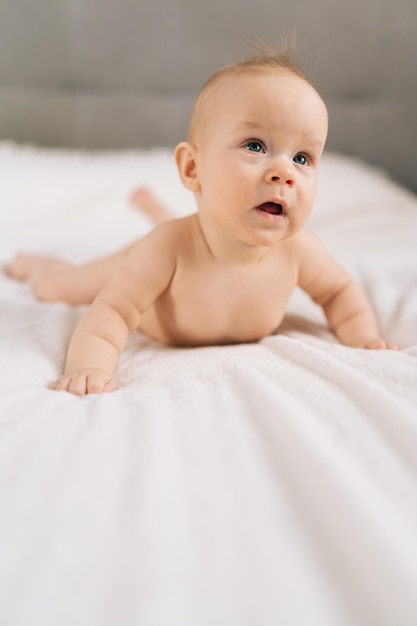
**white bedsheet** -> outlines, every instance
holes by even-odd
[[[60,373],[69,337],[84,308],[36,302],[29,286],[0,277],[0,625],[14,626],[416,626],[417,615],[417,199],[374,169],[337,155],[325,155],[316,207],[309,226],[367,290],[385,335],[402,346],[401,352],[353,350],[340,345],[326,328],[321,311],[302,293],[295,292],[282,331],[254,345],[184,349],[165,348],[137,333],[131,336],[117,372],[120,389],[113,394],[80,398],[48,390],[48,384]],[[5,264],[18,249],[60,255],[74,261],[84,261],[117,248],[150,229],[149,222],[129,207],[126,198],[136,183],[149,185],[179,216],[194,210],[193,199],[179,186],[170,150],[93,154],[46,150],[0,142],[0,262]]]

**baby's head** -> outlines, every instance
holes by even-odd
[[[280,49],[262,48],[245,59],[224,67],[215,72],[203,86],[195,102],[190,120],[187,140],[192,143],[197,143],[209,126],[211,122],[216,120],[217,107],[220,103],[220,97],[227,86],[233,87],[238,85],[240,79],[244,77],[257,77],[270,74],[285,75],[292,75],[303,81],[319,95],[314,85],[297,63],[294,53],[290,47]]]
[[[302,227],[313,206],[318,167],[327,137],[327,110],[317,90],[288,53],[266,51],[241,62],[225,67],[214,74],[199,93],[192,115],[187,140],[176,147],[176,159],[181,179],[185,187],[196,194],[199,212],[237,213],[241,211],[264,218],[260,228],[264,232],[278,228],[278,217],[272,217],[273,203],[281,208],[288,229],[281,228],[283,238],[292,235]],[[265,204],[266,211],[262,213],[258,210],[260,204]]]

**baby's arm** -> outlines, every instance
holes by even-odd
[[[376,349],[397,349],[397,347],[381,337],[375,315],[369,302],[363,291],[353,280],[345,270],[341,267],[329,256],[320,242],[311,233],[303,232],[302,237],[302,246],[300,250],[299,285],[322,307],[330,326],[342,343],[352,347]]]
[[[141,314],[165,289],[171,280],[175,267],[173,249],[166,237],[167,227],[161,226],[154,230],[146,237],[133,246],[123,267],[114,273],[80,321],[75,330],[69,345],[64,373],[52,387],[58,390],[65,390],[81,396],[90,393],[100,393],[117,389],[113,377],[120,355],[125,345],[129,332],[139,326]]]
[[[123,270],[119,270],[97,297],[87,312],[80,321],[75,330],[69,345],[64,373],[58,380],[53,387],[58,390],[67,390],[79,396],[90,393],[98,393],[115,390],[116,386],[113,377],[117,364],[119,356],[124,347],[129,332],[139,324],[140,312],[136,305],[123,291],[126,281]],[[118,280],[117,289],[115,284]]]

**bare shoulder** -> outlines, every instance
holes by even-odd
[[[301,230],[288,241],[293,253],[299,260],[302,263],[313,255],[314,257],[319,256],[322,254],[326,254],[325,248],[320,239],[308,230]]]
[[[285,253],[289,260],[291,259],[292,264],[296,269],[297,273],[302,281],[302,275],[310,271],[315,271],[318,265],[322,264],[328,255],[322,242],[313,234],[306,230],[301,230],[295,235],[283,241],[282,243],[285,249]]]
[[[154,226],[152,230],[142,239],[137,242],[138,243],[144,240],[149,239],[155,242],[156,241],[174,242],[179,241],[187,234],[192,227],[194,216],[188,216],[186,217],[173,219]]]
[[[297,257],[298,271],[298,285],[312,296],[317,301],[321,299],[322,295],[339,289],[349,280],[348,274],[328,252],[320,239],[310,232],[303,230],[294,237],[294,253]]]
[[[131,245],[123,264],[111,278],[106,287],[107,292],[113,299],[115,293],[120,302],[128,294],[138,310],[143,312],[167,289],[173,278],[177,269],[182,246],[187,237],[188,224],[187,217],[163,223],[157,226],[145,236]]]
[[[167,221],[156,226],[146,235],[133,244],[128,259],[133,260],[140,258],[148,257],[154,259],[156,258],[170,262],[175,260],[183,247],[189,239],[192,226],[190,223],[190,217],[180,218]]]

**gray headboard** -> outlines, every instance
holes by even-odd
[[[197,91],[214,70],[247,52],[247,45],[260,40],[279,41],[282,32],[296,35],[300,50],[300,60],[320,89],[328,105],[330,114],[329,148],[362,157],[386,168],[397,179],[417,191],[417,0],[296,0],[121,0],[0,0],[0,138],[45,145],[94,148],[126,148],[173,144],[184,138],[191,107]],[[354,193],[355,181],[347,181],[345,193]]]

